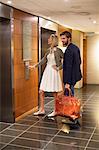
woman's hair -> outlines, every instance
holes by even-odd
[[[58,36],[54,34],[51,34],[50,36],[52,39],[52,45],[54,46],[58,46]]]

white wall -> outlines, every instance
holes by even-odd
[[[87,38],[87,84],[99,84],[99,35],[93,35],[95,36],[91,36]]]
[[[56,31],[57,34],[58,31],[58,24],[55,23],[49,20],[47,20],[43,18],[39,18],[39,26],[44,28],[47,29]]]

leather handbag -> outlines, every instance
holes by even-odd
[[[57,115],[66,116],[72,118],[74,120],[80,117],[81,108],[81,104],[80,100],[75,97],[74,97],[70,94],[71,92],[70,90],[69,95],[70,96],[65,96],[64,94],[58,95],[55,102],[56,104],[56,110],[55,110],[57,114]]]

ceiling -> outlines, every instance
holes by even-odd
[[[92,32],[99,33],[99,0],[12,0],[12,4],[11,5],[16,8],[20,9],[33,14],[36,15],[41,16],[45,18],[47,18],[56,22],[67,27],[71,28],[75,30],[79,30],[85,32]],[[7,0],[0,0],[0,2],[6,3],[7,5]]]

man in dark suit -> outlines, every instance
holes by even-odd
[[[74,94],[74,85],[75,85],[77,81],[81,80],[82,76],[80,67],[81,63],[80,51],[78,47],[71,42],[71,37],[72,39],[71,33],[67,31],[66,31],[64,32],[63,32],[60,34],[61,40],[63,44],[63,46],[67,46],[67,47],[64,54],[63,65],[63,81],[65,89],[69,89],[71,89],[72,93],[73,96]],[[66,91],[66,95],[68,95],[68,94],[67,90]]]

